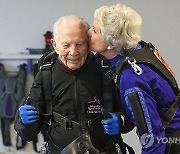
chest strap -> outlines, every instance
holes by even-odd
[[[75,130],[83,132],[82,125],[79,123],[71,120],[65,117],[58,113],[54,112],[53,113],[53,121],[54,121],[58,123],[64,128],[67,130]]]

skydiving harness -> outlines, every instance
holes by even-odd
[[[42,60],[43,65],[40,68],[42,74],[43,88],[44,90],[45,104],[46,110],[45,108],[46,114],[44,114],[45,118],[46,123],[47,122],[48,127],[47,127],[49,132],[50,131],[52,122],[52,120],[55,122],[59,123],[64,129],[71,130],[75,130],[79,131],[83,133],[87,132],[87,127],[80,124],[80,123],[77,122],[69,119],[56,112],[51,112],[53,111],[52,109],[53,99],[51,87],[52,87],[52,81],[48,80],[52,78],[52,67],[54,63],[57,56],[57,54],[53,52],[51,52],[51,53],[46,56],[45,57],[43,62]],[[76,145],[74,144],[72,144],[77,142],[73,142],[68,146],[66,147],[64,151],[65,151],[71,147],[75,148],[78,152],[79,150],[79,154],[82,152],[82,148],[81,150],[80,147],[76,147]],[[85,139],[87,136],[88,135],[83,135],[79,138],[83,141],[79,141],[85,146],[89,145],[84,143],[83,140],[88,141]],[[93,145],[89,146],[92,147],[89,149],[87,149],[85,150],[90,152],[93,149],[95,149]],[[90,122],[86,125],[92,126],[92,123],[90,123],[94,121],[88,121]],[[43,82],[45,81],[51,81],[49,82]],[[90,129],[92,129],[92,127],[88,127]],[[51,138],[47,138],[50,140],[51,140]],[[91,144],[91,142],[87,142],[90,144]],[[47,89],[48,89],[50,90],[46,90]],[[99,121],[100,122],[101,118]],[[96,149],[95,151],[97,151]],[[79,149],[76,149],[77,148]]]
[[[149,64],[158,70],[158,71],[168,82],[171,86],[173,90],[176,95],[176,97],[174,101],[168,110],[164,115],[161,120],[162,120],[162,124],[165,130],[166,128],[173,118],[179,106],[180,102],[180,90],[176,81],[175,78],[173,71],[171,69],[161,56],[159,55],[158,51],[151,43],[147,43],[141,40],[140,44],[144,48],[134,51],[135,52],[130,52],[125,56],[121,59],[121,61],[116,68],[108,72],[108,75],[112,77],[113,76],[114,81],[117,87],[122,73],[128,66],[131,66],[136,74],[139,75],[143,73],[143,70],[136,64],[141,63],[145,63]],[[143,118],[144,117],[139,117],[135,120],[139,120],[141,124],[141,126],[136,126],[139,127],[141,133],[143,134],[147,132],[147,127]],[[129,95],[129,98],[131,102],[135,101],[139,99],[136,93],[133,93]],[[137,104],[134,107],[138,109],[136,111],[139,116],[142,111],[141,107],[137,105],[138,103],[132,103],[133,104]],[[120,100],[120,95],[119,98]]]
[[[0,110],[1,126],[2,130],[3,144],[6,146],[11,146],[10,129],[10,125],[14,119],[17,108],[20,102],[24,96],[26,79],[27,73],[26,68],[26,64],[22,64],[19,66],[19,70],[17,73],[13,74],[7,73],[5,69],[3,64],[0,64]],[[17,149],[19,148],[16,144]]]
[[[102,119],[102,117],[97,117],[96,119],[88,121],[87,126],[88,127],[83,126],[79,123],[75,121],[69,119],[56,112],[52,112],[53,97],[52,96],[52,90],[50,90],[52,86],[52,80],[48,80],[52,78],[52,67],[55,62],[55,58],[56,59],[58,55],[54,52],[49,52],[51,53],[46,53],[38,62],[38,66],[42,74],[43,88],[44,89],[50,89],[44,91],[44,95],[45,99],[44,99],[46,106],[45,104],[45,109],[46,113],[42,115],[44,115],[47,126],[48,131],[50,131],[51,128],[52,120],[60,124],[64,129],[71,130],[76,130],[82,132],[84,132],[85,133],[76,140],[78,140],[82,139],[83,140],[89,141],[89,137],[87,133],[87,127],[89,131],[93,131],[93,127],[92,126],[98,121],[100,122]],[[122,143],[125,148],[126,146],[130,154],[134,154],[134,152],[132,148],[121,140],[121,145]],[[118,154],[121,154],[121,150],[118,144],[116,144],[115,150],[116,150]],[[105,99],[108,101],[112,101],[112,98],[108,95],[107,94]],[[92,147],[89,152],[97,152],[93,145],[90,146]],[[73,143],[68,146],[67,147],[67,148],[72,147],[72,144],[77,142],[75,140]],[[44,81],[48,81],[49,82],[44,82]],[[63,150],[66,151],[67,149]],[[91,144],[91,142],[88,143]]]

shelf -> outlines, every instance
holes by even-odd
[[[19,54],[15,55],[14,53],[14,55],[8,54],[1,54],[0,56],[0,60],[21,60],[34,59],[38,59],[43,55],[39,54],[31,54],[33,55]]]
[[[28,54],[30,55],[26,54],[0,54],[0,61],[13,60],[26,60],[27,62],[27,72],[30,73],[32,72],[33,68],[33,62],[34,60],[38,60],[42,55],[43,54],[30,54],[32,55]]]

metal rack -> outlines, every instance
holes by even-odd
[[[43,55],[39,54],[30,54],[32,55],[28,54],[0,54],[0,61],[7,60],[27,60],[27,72],[30,73],[32,72],[32,68],[33,60],[37,60]]]

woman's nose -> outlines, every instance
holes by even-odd
[[[91,30],[92,32],[91,28],[92,29],[91,27],[88,31],[88,36],[91,37]]]

